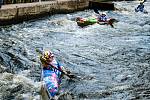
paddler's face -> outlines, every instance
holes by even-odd
[[[107,16],[104,14],[102,14],[102,16]]]
[[[54,57],[52,56],[47,59],[45,60],[48,62],[52,62]]]

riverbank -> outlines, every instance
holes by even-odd
[[[37,18],[44,16],[49,15],[60,13],[68,13],[76,11],[83,10],[87,8],[88,8],[89,4],[89,0],[58,0],[56,1],[47,1],[32,3],[16,4],[3,5],[1,8],[0,13],[0,26],[8,25],[13,24],[15,24],[24,21]]]

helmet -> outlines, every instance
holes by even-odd
[[[45,51],[43,55],[43,56],[45,59],[49,59],[50,57],[54,57],[53,53],[50,51]]]
[[[80,21],[81,17],[77,17],[76,20],[76,21]]]
[[[106,15],[106,13],[104,12],[102,12],[102,15]]]

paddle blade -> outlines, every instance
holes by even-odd
[[[97,8],[94,8],[94,12],[98,14],[100,14]]]
[[[42,54],[42,50],[36,48],[36,52],[40,54]]]
[[[108,22],[108,24],[112,27],[114,27],[113,23],[116,22],[117,22],[119,21],[113,18],[111,18]]]
[[[77,76],[72,74],[71,74],[66,75],[70,78],[77,78]]]
[[[72,75],[70,71],[62,71],[62,73],[70,78],[70,79],[74,78],[78,77],[77,76],[73,74]]]

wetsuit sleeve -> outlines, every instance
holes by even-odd
[[[58,68],[58,69],[63,71],[64,69],[64,68],[57,60]]]

